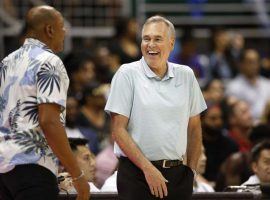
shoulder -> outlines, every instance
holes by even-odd
[[[242,186],[245,185],[255,184],[259,184],[260,182],[257,176],[255,175],[251,175],[253,176],[250,176],[248,180],[242,184]]]
[[[228,89],[236,89],[240,87],[245,84],[245,82],[244,78],[240,75],[237,76],[233,79],[230,81],[229,82],[227,86]]]
[[[140,69],[141,62],[140,61],[136,61],[134,62],[128,63],[121,65],[119,69],[118,68],[118,72],[126,74],[135,73],[133,72],[138,72]]]
[[[141,65],[140,61],[137,61],[133,62],[121,65],[117,71],[114,77],[114,79],[117,79],[121,77],[131,81],[132,80],[140,74],[142,74]]]
[[[186,65],[182,65],[174,63],[169,62],[169,66],[170,65],[172,66],[174,71],[177,75],[180,74],[181,74],[192,77],[194,76],[193,70],[188,66]]]
[[[66,74],[66,70],[62,61],[60,58],[60,57],[53,53],[44,50],[43,54],[42,52],[42,57],[40,57],[41,69],[44,69],[52,71],[58,71],[62,74]]]
[[[56,54],[46,51],[44,51],[43,56],[44,56],[43,59],[44,62],[53,64],[54,65],[63,65],[63,63],[59,56],[56,55]]]
[[[187,85],[192,86],[194,82],[196,79],[193,71],[189,66],[172,63],[169,63],[169,65],[173,68],[173,72],[177,82],[181,82],[186,84],[184,85]]]

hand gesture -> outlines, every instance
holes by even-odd
[[[163,176],[159,170],[155,167],[152,164],[152,166],[145,170],[144,169],[144,174],[150,190],[153,196],[154,194],[156,197],[163,198],[163,197],[168,195],[167,186],[166,187],[166,182],[168,182]]]

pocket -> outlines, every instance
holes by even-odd
[[[184,166],[186,170],[188,175],[193,177],[194,179],[194,174],[192,170],[189,166],[185,165]]]

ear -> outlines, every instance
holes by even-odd
[[[254,173],[256,174],[258,170],[257,169],[257,163],[256,162],[252,162],[251,165],[251,167]]]
[[[45,30],[46,34],[49,38],[53,38],[54,33],[54,29],[53,26],[48,24],[48,25],[45,26]]]
[[[170,39],[171,51],[173,51],[175,42],[175,38],[171,37],[173,38]]]

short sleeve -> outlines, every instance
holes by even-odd
[[[190,93],[190,117],[191,117],[195,116],[199,114],[207,108],[204,98],[199,85],[197,81],[193,72],[192,73],[192,77]]]
[[[66,71],[62,62],[59,57],[54,57],[50,59],[49,59],[42,64],[37,72],[37,102],[38,104],[47,103],[54,103],[60,105],[63,111],[66,106],[67,90],[68,90],[69,80]]]
[[[113,78],[111,85],[110,92],[105,108],[105,111],[108,113],[112,112],[118,114],[123,115],[129,118],[131,113],[133,98],[133,90],[134,92],[132,81],[128,75],[124,72],[123,72],[119,70],[118,71]]]

